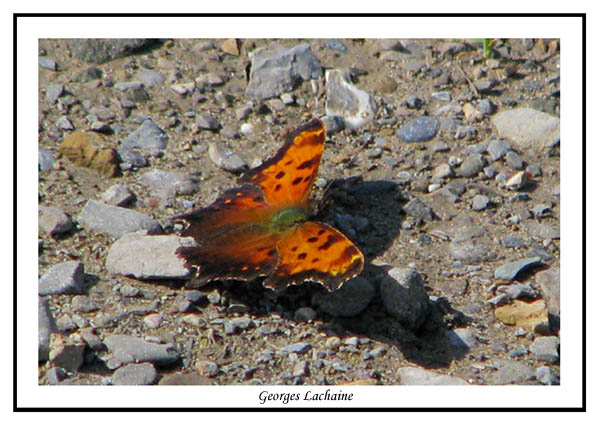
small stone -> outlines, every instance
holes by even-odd
[[[187,83],[172,84],[171,89],[178,94],[183,96],[189,93],[195,92],[194,91],[196,86],[195,82],[191,82]]]
[[[345,44],[338,40],[328,40],[327,42],[327,46],[329,49],[338,51],[342,52],[346,52],[347,50],[347,46],[346,48]]]
[[[220,370],[217,363],[211,361],[205,360],[198,360],[195,367],[199,374],[208,377],[214,377],[218,375]]]
[[[60,344],[51,349],[49,356],[50,361],[54,367],[58,367],[70,371],[78,371],[83,364],[84,360],[83,354],[84,356],[85,344]]]
[[[104,203],[121,207],[126,205],[133,200],[134,196],[129,189],[125,186],[121,184],[115,184],[101,194],[101,198]]]
[[[45,172],[53,170],[56,159],[54,155],[50,150],[43,148],[39,148],[38,153],[38,168],[41,172]]]
[[[328,338],[325,343],[325,347],[329,349],[334,349],[338,348],[341,344],[341,340],[339,337],[335,336],[332,336]]]
[[[45,375],[50,385],[57,385],[63,380],[67,377],[67,373],[63,368],[57,367],[53,367],[48,370]]]
[[[437,373],[427,369],[419,367],[402,367],[397,370],[396,375],[398,376],[401,385],[468,385],[468,382],[458,377],[454,377],[444,374]]]
[[[210,159],[221,169],[232,172],[239,172],[247,167],[247,163],[229,148],[217,142],[210,142],[208,151]]]
[[[518,154],[513,151],[509,151],[505,154],[504,159],[506,163],[506,164],[514,170],[520,170],[524,168],[524,165],[522,160]]]
[[[377,108],[376,104],[369,94],[353,85],[351,80],[349,71],[346,69],[343,70],[335,69],[326,72],[326,85],[327,89],[326,110],[327,116],[336,116],[343,119],[345,127],[349,129],[356,129],[369,123],[374,119]]]
[[[151,232],[158,232],[162,229],[157,221],[146,215],[137,211],[120,207],[112,206],[92,200],[88,200],[77,219],[80,225],[87,230],[100,233],[106,233],[113,237],[118,238],[127,233],[134,232],[140,230],[147,230]]]
[[[547,303],[549,312],[553,315],[560,316],[560,272],[558,268],[553,268],[538,272],[535,276],[536,282],[540,288],[545,301]]]
[[[49,235],[52,236],[70,231],[73,227],[73,223],[71,219],[62,209],[55,207],[43,206],[39,206],[38,211],[38,223],[40,228]]]
[[[225,51],[224,52],[234,56],[238,56],[240,52],[239,53],[238,43],[236,39],[234,38],[229,38],[231,39],[226,39],[221,45],[221,50]]]
[[[50,348],[50,334],[58,330],[55,321],[55,320],[51,312],[46,298],[38,297],[38,362],[42,363],[48,360]]]
[[[121,148],[123,149],[140,148],[146,150],[161,150],[166,148],[168,143],[168,135],[153,121],[149,118],[146,118],[136,130],[129,134],[123,142]]]
[[[400,141],[405,142],[422,142],[431,140],[436,136],[440,126],[440,122],[435,118],[426,116],[422,116],[411,121],[398,130],[396,134]]]
[[[127,386],[136,385],[153,385],[159,376],[155,368],[151,363],[145,362],[138,364],[128,364],[117,369],[112,375],[111,380],[114,385],[123,385]]]
[[[507,248],[520,248],[524,246],[525,244],[522,239],[519,238],[514,236],[508,236],[501,239],[501,241],[502,245]]]
[[[71,161],[79,166],[92,168],[109,177],[113,177],[119,175],[119,157],[115,149],[103,147],[103,139],[98,135],[91,133],[77,131],[72,133],[64,139],[59,148],[61,153]]]
[[[95,311],[99,309],[98,305],[90,298],[88,296],[80,295],[76,295],[72,300],[71,304],[71,308],[76,312],[82,312],[87,313]]]
[[[308,343],[301,342],[292,344],[281,348],[280,352],[287,354],[292,353],[302,353],[300,354],[307,352],[311,347],[312,346]]]
[[[159,327],[163,319],[163,318],[162,314],[158,313],[154,313],[152,314],[146,315],[144,318],[144,323],[148,328],[155,329]]]
[[[522,149],[534,148],[538,150],[552,146],[555,140],[560,137],[560,119],[552,115],[529,108],[517,108],[503,111],[493,116],[492,121],[500,136],[512,140]]]
[[[550,368],[551,367],[543,366],[536,369],[536,380],[545,385],[556,385],[560,384],[560,380],[553,374]]]
[[[476,347],[478,345],[478,341],[474,333],[470,329],[464,328],[459,328],[446,332],[451,345],[458,347],[463,347],[471,349]]]
[[[481,154],[471,154],[464,160],[460,167],[457,171],[460,176],[467,177],[473,177],[477,175],[481,171],[482,171],[486,164],[484,158]]]
[[[511,144],[505,140],[501,140],[495,139],[489,141],[487,147],[487,151],[490,156],[492,162],[504,157],[507,153],[513,149]]]
[[[58,99],[58,98],[64,94],[64,85],[60,84],[50,84],[46,89],[46,97],[50,103],[54,104]]]
[[[451,100],[451,94],[448,92],[433,92],[431,95],[432,98],[438,100],[446,102],[450,102]]]
[[[49,58],[40,56],[38,59],[38,62],[40,67],[54,71],[58,71],[58,64],[53,60]]]
[[[513,360],[502,360],[497,363],[497,371],[491,376],[491,383],[495,385],[521,384],[535,377],[535,372],[533,368],[521,362]]]
[[[208,113],[202,113],[197,116],[196,120],[194,125],[196,130],[193,132],[197,133],[200,129],[209,130],[218,130],[221,126],[216,119],[215,119]]]
[[[300,361],[295,364],[293,368],[292,375],[294,377],[302,377],[308,375],[308,363],[305,359],[304,361]]]
[[[55,265],[43,274],[39,281],[39,289],[38,291],[40,295],[71,294],[81,294],[83,291],[85,275],[83,264],[77,261],[68,261]]]
[[[513,262],[508,263],[501,266],[496,269],[493,276],[497,279],[513,280],[521,273],[531,268],[538,266],[542,264],[540,257],[532,257]]]
[[[413,269],[404,269],[395,267],[390,270],[380,283],[380,290],[382,301],[387,312],[411,330],[415,331],[419,329],[425,321],[429,314],[430,310],[429,300],[420,274]]]
[[[162,84],[164,82],[165,78],[161,73],[153,70],[141,69],[137,74],[137,80],[141,81],[146,87],[151,87]]]
[[[426,222],[430,222],[434,219],[434,214],[433,210],[419,199],[418,198],[414,198],[404,205],[403,209],[407,215]]]
[[[355,277],[346,282],[337,290],[330,293],[316,294],[313,301],[319,306],[321,310],[334,317],[349,317],[356,316],[366,308],[375,295],[375,290],[373,286],[369,281],[362,277]]]
[[[300,307],[294,314],[294,320],[300,322],[304,322],[313,320],[316,316],[317,314],[314,309],[313,309],[309,307]]]
[[[436,178],[441,179],[450,178],[454,176],[454,174],[453,170],[449,164],[445,163],[438,165],[435,169],[432,170],[432,176]]]
[[[480,211],[486,209],[489,205],[490,201],[489,197],[483,195],[477,194],[473,199],[472,206],[473,210],[478,211]]]
[[[147,342],[137,337],[124,335],[119,335],[113,334],[106,337],[103,342],[112,354],[114,363],[112,365],[120,366],[120,364],[126,364],[140,362],[149,362],[159,365],[166,365],[177,361],[180,357],[172,344],[160,344]]]
[[[533,341],[529,348],[530,352],[534,354],[538,360],[550,363],[554,363],[558,362],[559,358],[558,348],[559,346],[559,341],[558,337],[554,336],[539,336]]]

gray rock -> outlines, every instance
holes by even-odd
[[[552,206],[549,204],[538,204],[530,211],[537,217],[543,217],[551,215],[551,210]]]
[[[127,204],[133,200],[134,196],[129,189],[125,186],[121,184],[115,184],[101,194],[101,198],[104,203],[121,207]]]
[[[514,170],[521,170],[524,168],[524,164],[521,158],[516,152],[512,151],[508,151],[504,156],[504,160],[508,166],[512,168]]]
[[[502,360],[497,363],[497,371],[491,376],[491,384],[497,385],[520,384],[529,380],[535,377],[535,372],[533,368],[521,362],[513,360]]]
[[[58,70],[58,66],[57,62],[49,58],[45,57],[40,57],[39,56],[38,61],[40,67],[54,71]]]
[[[427,318],[430,312],[429,300],[421,277],[419,273],[413,269],[404,269],[395,267],[391,269],[385,277],[381,280],[380,289],[381,297],[386,311],[409,329],[415,331],[421,327]]]
[[[467,328],[460,328],[456,329],[447,331],[447,335],[449,339],[451,345],[458,347],[462,347],[470,349],[475,348],[478,344],[478,340],[473,331]]]
[[[285,354],[294,353],[302,353],[300,354],[307,352],[311,347],[312,346],[308,343],[300,342],[292,344],[291,344],[284,347],[280,348],[280,352]]]
[[[221,169],[232,172],[237,172],[241,171],[247,167],[247,163],[228,147],[218,142],[210,142],[208,151],[210,159]]]
[[[39,280],[39,295],[74,294],[81,294],[83,291],[85,274],[83,264],[77,261],[67,261],[56,265],[49,269]]]
[[[513,262],[508,263],[501,266],[496,269],[493,276],[497,279],[512,280],[516,278],[520,273],[528,269],[542,264],[540,257],[532,257]]]
[[[71,303],[71,307],[74,312],[82,312],[87,313],[95,311],[99,309],[98,305],[89,297],[84,295],[78,295],[73,298]]]
[[[418,198],[414,198],[404,205],[403,209],[407,215],[426,222],[431,222],[435,216],[433,210],[419,199]]]
[[[54,367],[58,367],[70,371],[78,371],[83,364],[84,360],[84,356],[85,344],[60,344],[50,349],[49,358]]]
[[[150,87],[164,83],[165,78],[162,74],[156,71],[152,70],[142,69],[137,74],[136,79],[142,82],[146,87]]]
[[[443,163],[435,167],[432,171],[432,176],[436,178],[441,179],[450,178],[454,176],[454,172],[452,168],[449,164],[445,163]]]
[[[57,331],[57,327],[53,316],[49,308],[48,302],[46,298],[38,297],[38,362],[43,363],[49,359],[50,343],[50,334]]]
[[[560,384],[560,381],[552,372],[549,366],[541,366],[536,371],[536,379],[541,383],[545,385],[556,385]]]
[[[45,206],[40,205],[38,209],[38,223],[40,228],[49,235],[52,236],[70,231],[73,227],[73,223],[71,219],[61,208]]]
[[[514,282],[509,285],[499,286],[498,291],[505,293],[513,299],[524,299],[529,300],[533,299],[537,297],[535,290],[528,285],[516,282]]]
[[[349,280],[345,283],[336,291],[329,293],[323,293],[315,294],[314,301],[321,310],[334,317],[352,317],[357,315],[363,311],[368,305],[375,295],[375,290],[370,282],[364,278],[360,277],[356,277]]]
[[[150,118],[146,118],[142,123],[139,128],[129,134],[122,144],[121,148],[124,149],[139,148],[147,150],[159,150],[167,148],[168,139],[169,139],[165,132],[156,124]]]
[[[433,92],[431,95],[432,98],[438,100],[446,102],[450,102],[451,100],[451,96],[450,92]]]
[[[63,380],[67,377],[67,373],[63,368],[57,367],[52,367],[47,371],[45,375],[50,385],[57,385]]]
[[[175,348],[172,344],[164,344],[150,343],[138,337],[123,335],[109,335],[103,341],[104,345],[112,352],[112,365],[117,367],[123,364],[150,362],[157,365],[167,365],[176,362],[180,357]]]
[[[344,121],[345,127],[349,129],[356,129],[370,122],[374,119],[377,108],[375,103],[369,94],[353,85],[351,80],[349,71],[345,69],[327,70],[326,75],[327,98],[326,103],[326,112],[327,116],[334,116],[341,117]]]
[[[508,236],[501,239],[501,241],[502,245],[507,248],[520,248],[524,246],[525,244],[521,238],[513,236]]]
[[[338,40],[328,40],[327,42],[327,46],[329,49],[338,51],[342,52],[346,52],[348,50],[347,49],[346,45],[342,42]]]
[[[266,48],[254,50],[250,55],[251,66],[250,77],[245,96],[255,100],[261,100],[278,96],[283,93],[292,91],[303,81],[321,78],[323,74],[321,65],[309,46],[304,44],[288,49],[276,44],[272,44]]]
[[[558,268],[552,268],[547,270],[541,271],[535,274],[536,283],[540,288],[550,314],[555,315],[560,315],[560,272]]]
[[[84,207],[78,218],[78,222],[87,230],[100,233],[105,233],[113,237],[118,238],[129,232],[133,232],[144,229],[154,232],[158,232],[162,229],[157,221],[146,215],[136,211],[124,208],[109,205],[93,200],[89,200]]]
[[[488,99],[484,99],[477,103],[476,108],[477,110],[485,115],[491,115],[495,111],[495,107],[493,103]]]
[[[559,355],[558,351],[559,345],[559,341],[558,337],[554,336],[539,336],[533,341],[529,348],[530,352],[534,354],[538,360],[550,363],[556,363],[559,359]]]
[[[177,195],[190,195],[196,192],[198,189],[197,181],[188,175],[181,173],[154,169],[141,176],[141,182],[151,188],[162,200],[169,200],[173,198]]]
[[[155,383],[158,377],[157,371],[152,364],[145,362],[146,363],[134,364],[128,364],[117,369],[113,374],[110,381],[115,385],[124,385],[128,386],[133,385],[151,385]]]
[[[293,368],[292,375],[294,377],[302,377],[308,375],[308,361],[304,360],[296,363]]]
[[[428,369],[417,367],[402,367],[397,370],[396,374],[400,380],[400,385],[454,385],[470,385],[467,381],[457,377],[453,377],[448,375],[436,373]]]
[[[486,209],[489,205],[490,201],[489,197],[479,194],[473,198],[472,206],[473,210],[478,211],[480,211]]]
[[[497,129],[500,136],[512,140],[522,149],[534,148],[538,149],[550,147],[554,144],[556,139],[560,137],[560,119],[554,116],[529,108],[518,108],[500,112],[492,118],[492,122]]]
[[[534,220],[525,220],[522,225],[525,231],[529,234],[533,236],[543,240],[548,239],[560,239],[560,230],[552,226],[543,223],[539,223]]]
[[[38,169],[43,172],[52,170],[56,159],[52,152],[49,150],[41,147],[38,151]]]
[[[304,322],[312,320],[316,318],[317,314],[313,308],[309,307],[302,307],[298,309],[297,309],[295,313],[294,314],[294,320],[298,322]]]
[[[474,264],[484,261],[490,257],[490,252],[489,248],[479,244],[475,244],[471,241],[457,242],[454,241],[446,247],[450,255],[456,260],[463,261],[467,263]]]
[[[61,116],[56,122],[56,126],[58,129],[65,130],[72,130],[75,128],[74,127],[70,119],[66,116]],[[97,129],[93,129],[91,130],[95,130]]]
[[[175,254],[176,248],[196,245],[192,238],[184,238],[173,235],[147,235],[145,231],[125,234],[111,245],[106,258],[106,267],[109,273],[133,276],[139,279],[165,278],[180,279],[188,277],[190,272],[184,265],[184,261]]]
[[[128,163],[132,166],[139,168],[140,167],[144,167],[148,165],[146,158],[138,151],[134,149],[124,148],[120,147],[116,149],[121,159],[122,163]]]
[[[508,141],[501,139],[494,139],[489,141],[487,147],[487,151],[490,156],[492,162],[504,157],[506,153],[512,150],[512,145]]]
[[[458,175],[466,177],[472,177],[477,175],[481,171],[482,171],[486,164],[484,157],[480,154],[473,153],[469,155],[463,162],[460,167],[457,171]]]
[[[218,130],[221,126],[218,121],[214,118],[208,113],[200,113],[196,118],[194,131],[197,132],[200,130]]]
[[[54,104],[58,99],[58,98],[64,94],[64,85],[60,84],[50,84],[46,89],[46,97],[50,103]]]
[[[87,38],[75,38],[66,40],[73,57],[87,62],[96,63],[103,63],[118,58],[127,56],[156,44],[156,40],[150,39],[135,39],[113,38],[109,39]]]
[[[427,116],[422,116],[412,120],[398,130],[396,134],[400,141],[407,142],[419,142],[428,141],[434,138],[437,134],[440,127],[440,123],[438,119]]]
[[[140,81],[131,81],[129,82],[117,82],[114,86],[115,90],[126,91],[130,91],[133,93],[137,90],[141,91],[144,84]],[[140,99],[140,101],[144,100],[146,99]]]

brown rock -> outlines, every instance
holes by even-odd
[[[237,56],[239,55],[239,52],[238,43],[236,39],[232,38],[233,39],[228,39],[224,41],[221,45],[221,49],[225,52],[232,55]]]
[[[81,132],[74,132],[63,141],[60,146],[60,152],[71,161],[77,165],[83,167],[92,168],[109,177],[113,177],[119,175],[119,157],[115,150],[111,148],[102,148],[103,139],[99,136],[91,133]]]
[[[530,331],[541,333],[548,332],[549,328],[548,313],[544,300],[541,299],[530,303],[518,300],[516,300],[511,304],[501,306],[495,309],[494,313],[497,319],[505,324],[513,326],[522,327]]]

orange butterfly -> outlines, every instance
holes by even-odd
[[[263,286],[279,291],[288,286],[302,283],[307,280],[321,283],[330,291],[338,289],[344,282],[361,273],[364,262],[363,254],[346,236],[328,225],[308,220],[310,214],[309,197],[312,185],[316,177],[325,143],[325,126],[321,120],[314,119],[290,133],[285,143],[273,157],[258,167],[248,171],[238,179],[239,187],[228,190],[209,206],[175,217],[188,224],[180,235],[193,238],[198,246],[178,248],[177,253],[185,262],[187,268],[196,270],[196,278],[201,284],[218,279],[252,280],[261,276],[266,276]]]

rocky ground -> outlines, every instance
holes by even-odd
[[[559,305],[560,217],[560,46],[556,40],[493,40],[491,54],[484,56],[481,41],[435,40],[39,40],[39,324],[39,384],[480,384],[559,384],[560,309]],[[306,283],[276,294],[255,282],[216,282],[196,289],[173,252],[181,243],[172,217],[191,208],[209,205],[223,190],[233,187],[240,172],[268,158],[282,143],[284,134],[313,116],[324,118],[329,133],[314,195],[322,205],[317,218],[338,228],[355,241],[367,258],[363,273],[332,294],[316,283]]]

